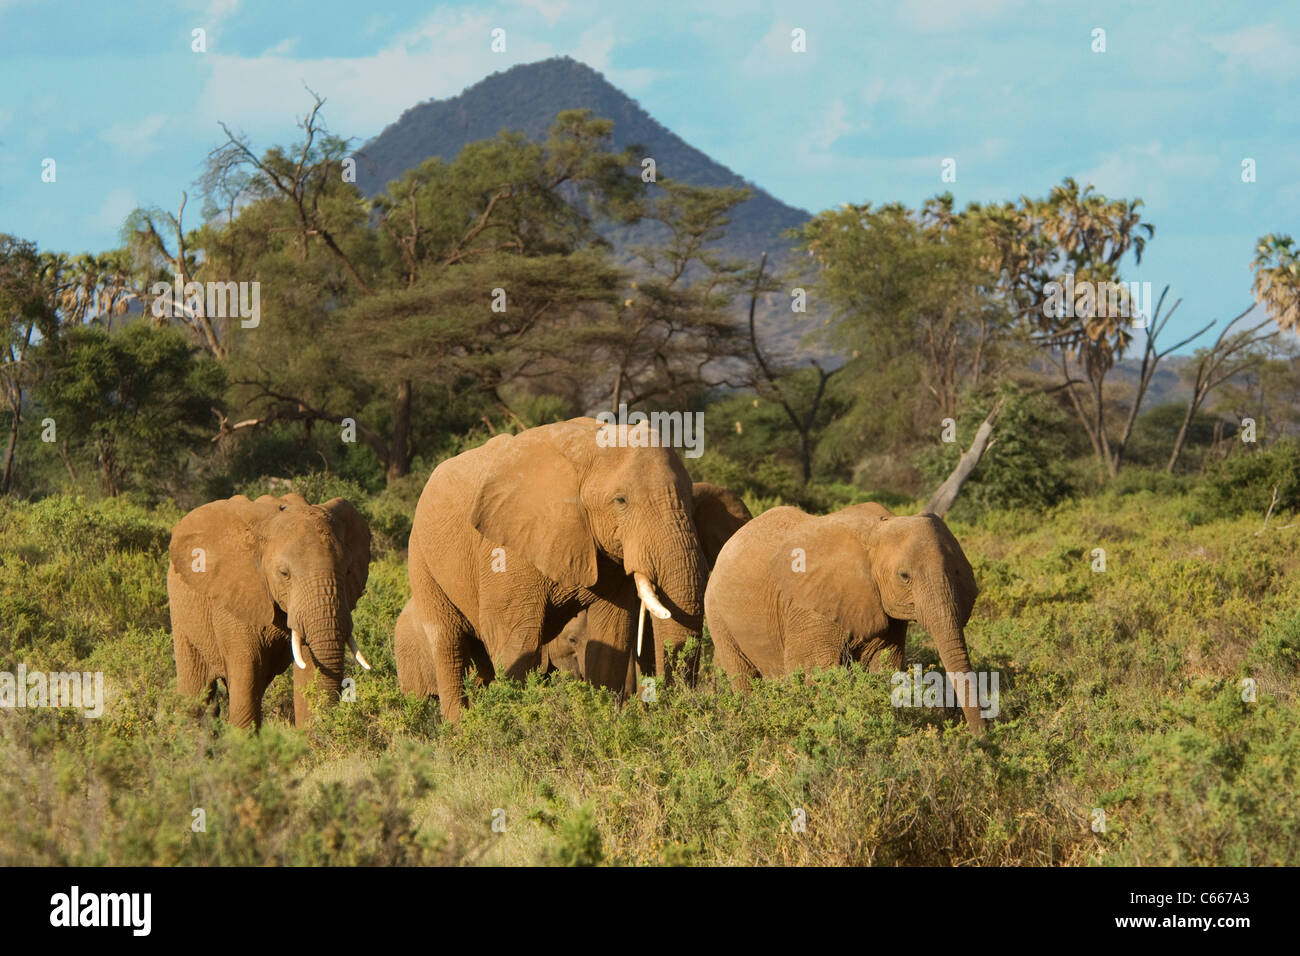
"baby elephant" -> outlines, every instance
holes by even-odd
[[[240,727],[261,726],[263,693],[273,678],[294,663],[295,723],[302,726],[310,717],[304,692],[314,676],[324,685],[329,700],[340,697],[344,661],[350,651],[362,667],[369,668],[352,637],[352,613],[366,584],[370,557],[370,530],[361,515],[341,497],[315,507],[295,493],[278,498],[263,496],[252,502],[243,495],[206,504],[189,513],[171,532],[168,591],[179,691],[212,699],[218,677],[226,681],[230,699],[230,722]]]
[[[860,661],[863,665],[901,669],[908,621],[918,621],[932,635],[947,673],[971,672],[963,631],[978,593],[972,568],[947,526],[935,515],[897,516],[879,504],[867,502],[820,518],[788,506],[771,509],[741,528],[722,549],[708,583],[705,598],[705,616],[715,647],[715,659],[739,689],[747,689],[750,678],[784,676],[801,667],[805,672]],[[972,732],[981,733],[985,727],[978,702],[965,692],[966,682],[955,681],[958,699]]]

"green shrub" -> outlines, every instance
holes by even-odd
[[[1224,517],[1249,514],[1262,518],[1269,508],[1275,488],[1277,493],[1274,515],[1300,510],[1300,443],[1286,437],[1265,449],[1243,450],[1215,463],[1206,473],[1200,487],[1198,500],[1205,514],[1212,517]]]
[[[1073,490],[1068,465],[1070,450],[1062,447],[1062,436],[1071,435],[1077,430],[1064,411],[1040,393],[1027,392],[1008,386],[1003,391],[1004,405],[994,427],[994,439],[962,489],[952,511],[955,518],[970,520],[992,510],[1014,508],[1044,510],[1064,500]],[[915,462],[931,488],[937,488],[953,470],[991,408],[987,401],[973,403],[958,422],[957,442],[940,444],[921,453]]]
[[[348,666],[356,697],[320,711],[307,731],[291,727],[292,675],[285,671],[268,690],[261,733],[238,731],[177,695],[167,617],[163,534],[179,509],[142,514],[130,503],[0,501],[0,669],[100,670],[108,697],[99,720],[69,710],[29,709],[0,713],[0,865],[424,865],[428,864],[987,865],[1203,864],[1294,865],[1300,862],[1300,810],[1291,796],[1300,784],[1300,702],[1292,692],[1300,666],[1300,561],[1295,531],[1280,523],[1261,536],[1257,515],[1192,524],[1183,517],[1195,496],[1146,490],[1067,501],[1045,510],[998,510],[952,526],[974,567],[981,593],[966,632],[973,667],[999,674],[999,714],[985,739],[972,739],[956,712],[892,706],[890,675],[847,668],[757,683],[740,695],[707,664],[698,687],[660,687],[656,701],[619,704],[611,692],[561,674],[479,688],[457,727],[440,722],[437,703],[400,694],[392,652],[392,625],[409,594],[406,565],[395,553],[375,557],[353,629],[374,670]],[[940,666],[930,636],[912,628],[907,662]],[[76,547],[78,528],[107,529],[101,557]],[[1092,570],[1092,551],[1106,549],[1107,571]],[[147,550],[133,527],[158,529]],[[1096,809],[1107,814],[1104,833],[1090,827]],[[1255,681],[1256,700],[1242,699],[1245,676]]]
[[[170,540],[170,525],[140,507],[119,499],[88,501],[81,497],[51,496],[33,505],[29,514],[32,528],[43,547],[84,556],[103,556],[111,553],[133,551],[164,552]]]

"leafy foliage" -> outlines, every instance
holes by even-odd
[[[707,667],[701,687],[665,689],[654,702],[617,706],[609,693],[568,677],[497,682],[476,694],[458,729],[439,723],[435,704],[404,697],[396,688],[391,626],[407,598],[404,565],[390,556],[376,559],[355,618],[355,635],[375,668],[357,678],[357,699],[321,714],[309,732],[289,727],[293,687],[286,673],[268,691],[268,722],[257,736],[233,729],[176,695],[166,616],[166,533],[180,511],[147,512],[127,502],[0,502],[0,612],[12,625],[0,647],[0,669],[102,670],[107,707],[98,721],[68,710],[24,709],[0,722],[0,810],[11,823],[0,832],[0,862],[11,864],[627,864],[1004,865],[1185,864],[1294,865],[1300,861],[1300,816],[1290,794],[1300,782],[1300,707],[1288,690],[1300,676],[1300,557],[1291,528],[1257,536],[1256,517],[1187,525],[1188,498],[1146,492],[1061,504],[1051,514],[991,510],[977,527],[953,522],[982,588],[967,634],[975,667],[1000,673],[1000,713],[985,742],[973,740],[954,713],[891,706],[889,676],[841,668],[799,680],[761,681],[744,697]],[[927,668],[939,665],[927,636],[912,632],[908,657]],[[76,548],[80,527],[113,528],[97,555]],[[1088,551],[1101,544],[1108,550],[1108,571],[1093,573]],[[1257,702],[1242,700],[1242,676],[1256,680]],[[1090,830],[1093,807],[1106,810],[1106,832]],[[807,832],[792,832],[793,809],[805,810]],[[191,830],[195,807],[205,810],[206,831]],[[505,810],[505,833],[490,828],[496,809]]]
[[[1082,449],[1065,445],[1070,434],[1066,413],[1042,394],[1008,387],[1004,392],[1006,400],[995,425],[996,438],[965,485],[953,509],[953,516],[970,520],[990,510],[1021,508],[1040,511],[1060,503],[1073,489],[1073,477],[1066,463]],[[956,442],[940,444],[920,455],[920,468],[931,486],[936,488],[953,469],[989,409],[983,402],[973,405],[959,423]]]
[[[1216,517],[1245,514],[1254,514],[1262,518],[1273,502],[1273,493],[1276,488],[1277,499],[1275,509],[1278,513],[1300,510],[1300,444],[1291,439],[1284,439],[1265,449],[1231,455],[1210,467],[1202,486],[1199,500],[1208,515]]]
[[[111,495],[129,487],[153,492],[183,469],[185,453],[205,444],[211,426],[213,405],[219,404],[225,381],[224,369],[215,362],[200,358],[179,331],[157,331],[138,323],[113,335],[95,327],[76,327],[42,345],[41,361],[46,371],[36,389],[38,400],[83,459],[97,459],[102,489]]]

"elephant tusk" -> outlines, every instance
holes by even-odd
[[[306,669],[306,664],[302,655],[301,640],[297,631],[292,629],[292,652],[294,661],[297,667],[301,669]]]
[[[639,658],[642,651],[642,643],[645,619],[646,608],[645,601],[639,603],[637,634],[636,653]]]
[[[634,572],[634,579],[637,593],[646,608],[658,619],[667,620],[671,618],[671,614],[667,608],[662,605],[656,596],[654,588],[647,577],[640,572]]]
[[[358,664],[368,671],[372,669],[362,654],[353,637],[349,635],[348,640],[349,646],[353,653]]]

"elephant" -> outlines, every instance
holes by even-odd
[[[739,690],[747,690],[751,678],[785,676],[800,668],[806,672],[856,661],[879,670],[887,663],[901,670],[908,622],[917,621],[932,635],[947,673],[971,673],[964,632],[978,593],[972,567],[942,519],[932,514],[898,516],[879,504],[866,502],[819,518],[792,507],[775,507],[742,527],[723,547],[705,591],[706,620],[715,646],[715,660]],[[962,692],[964,682],[954,682],[969,728],[978,736],[986,727],[978,704]]]
[[[438,698],[439,694],[434,656],[423,627],[419,625],[414,598],[407,601],[395,624],[394,633],[394,653],[400,691],[404,693]],[[478,669],[479,674],[487,674],[492,662],[480,642],[471,645],[471,661]],[[576,674],[576,662],[571,671]]]
[[[263,693],[275,676],[294,664],[294,724],[305,727],[311,716],[304,693],[314,677],[322,682],[329,700],[339,698],[347,650],[368,671],[369,666],[353,638],[351,615],[365,587],[369,569],[371,538],[369,527],[354,507],[341,497],[316,506],[295,493],[276,498],[264,495],[253,501],[242,495],[205,504],[188,513],[172,530],[167,581],[178,686],[181,693],[211,701],[219,678],[225,681],[230,696],[229,719],[235,726],[261,728]]]
[[[541,663],[543,649],[580,610],[588,612],[584,673],[594,684],[624,690],[640,605],[657,619],[656,665],[667,678],[678,666],[688,683],[694,679],[692,658],[673,664],[675,653],[702,631],[705,561],[693,524],[692,484],[678,456],[645,427],[603,424],[591,418],[578,418],[491,438],[487,443],[442,462],[432,473],[418,501],[410,537],[408,566],[417,622],[432,652],[437,686],[463,691],[438,695],[444,720],[456,721],[465,705],[462,682],[472,662],[485,683],[499,674],[518,680]]]
[[[729,489],[706,482],[695,482],[692,487],[694,524],[708,567],[712,569],[723,546],[737,530],[753,517],[741,498]],[[585,658],[586,632],[586,612],[581,612],[565,626],[559,636],[543,649],[542,669],[562,671],[583,677],[582,662]],[[646,634],[637,663],[643,675],[653,673],[655,664],[652,628]],[[636,675],[629,670],[629,681],[625,688],[628,693],[635,692]]]

